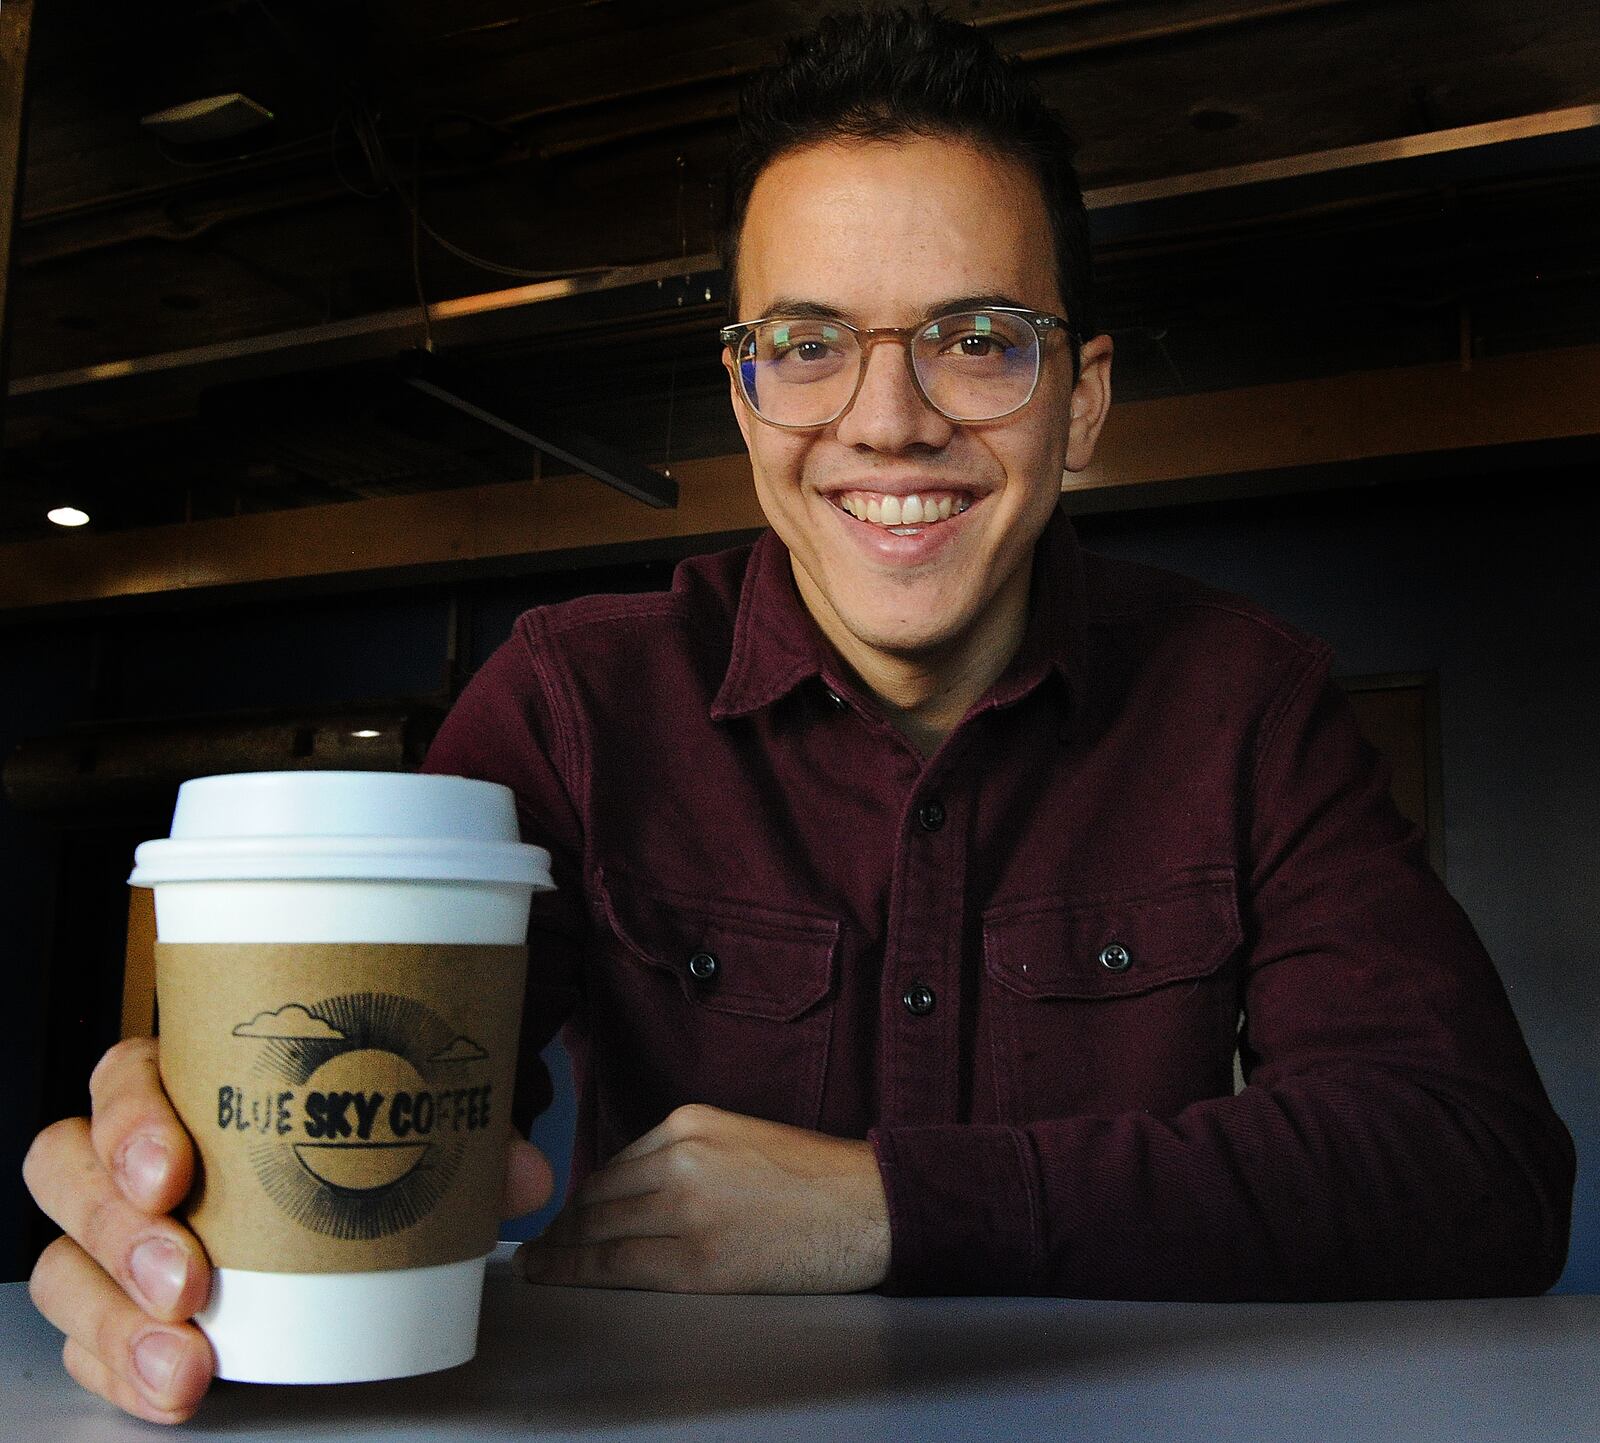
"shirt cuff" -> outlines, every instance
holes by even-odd
[[[1020,1128],[962,1125],[875,1129],[867,1135],[875,1152],[887,1200],[891,1234],[891,1264],[883,1291],[893,1294],[1017,1295],[1037,1291],[1045,1257],[1040,1180],[1030,1137]]]

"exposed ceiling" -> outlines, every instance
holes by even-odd
[[[613,268],[671,262],[658,279],[519,311],[526,323],[460,333],[457,348],[508,388],[651,463],[738,449],[713,339],[722,293],[700,260],[713,244],[733,98],[740,80],[821,8],[782,0],[515,2],[511,0],[192,0],[153,7],[64,0],[40,5],[34,28],[24,186],[9,299],[11,393],[0,482],[0,541],[42,534],[44,503],[86,498],[103,528],[497,480],[527,464],[491,438],[426,424],[361,371],[302,378],[335,352],[281,350],[244,380],[224,366],[180,366],[137,386],[85,372],[154,355],[294,333],[323,336],[381,313],[403,313],[381,342],[397,349],[421,339],[420,305]],[[1457,171],[1286,192],[1251,210],[1200,195],[1174,211],[1130,202],[1140,184],[1600,103],[1600,6],[1586,0],[974,0],[948,8],[979,23],[1029,70],[1079,134],[1084,184],[1101,197],[1102,320],[1118,342],[1119,395],[1137,398],[1600,339],[1600,127],[1477,174]],[[164,138],[139,120],[173,106],[238,91],[272,115],[268,125],[222,142]],[[290,372],[267,389],[261,371]]]

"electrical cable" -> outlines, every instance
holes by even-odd
[[[413,137],[412,193],[410,198],[412,275],[420,311],[423,331],[423,350],[431,355],[435,351],[430,312],[422,279],[420,247],[420,143],[420,130]]]
[[[386,187],[382,185],[373,190],[367,190],[352,181],[346,173],[339,152],[339,138],[341,130],[346,124],[350,125],[356,142],[368,164],[368,172],[375,179],[382,179],[373,172],[371,155],[361,139],[353,108],[347,107],[338,114],[329,133],[330,143],[330,159],[335,175],[346,190],[362,199],[373,200],[381,199],[386,192]]]
[[[168,163],[181,168],[205,170],[221,166],[277,158],[300,151],[308,151],[320,144],[327,137],[320,133],[267,147],[263,149],[201,159],[185,158],[171,142],[158,135],[153,136],[160,154]]]
[[[617,264],[549,269],[535,269],[510,265],[478,255],[444,237],[422,214],[418,196],[422,137],[427,128],[442,119],[458,119],[522,145],[514,129],[485,117],[454,108],[426,114],[413,137],[413,173],[409,188],[397,178],[377,121],[358,94],[338,113],[328,134],[331,166],[344,189],[363,199],[378,200],[391,189],[411,215],[413,235],[413,271],[420,292],[417,232],[421,232],[447,253],[472,267],[513,279],[544,281],[607,274],[619,268]],[[324,57],[299,41],[269,0],[253,0],[254,5],[275,31],[284,50],[295,57],[305,71],[328,73]],[[347,122],[377,189],[367,190],[346,175],[339,153],[339,131]],[[336,63],[331,79],[349,89],[349,78]],[[284,150],[321,141],[321,136],[284,144]],[[204,169],[212,162],[186,162],[167,156],[174,163]],[[277,152],[272,150],[258,153],[266,156]]]
[[[456,244],[440,233],[424,216],[416,199],[416,184],[421,172],[421,141],[426,125],[419,126],[413,137],[413,173],[411,186],[407,186],[391,161],[388,147],[370,111],[362,104],[353,109],[351,116],[352,129],[372,177],[384,187],[368,198],[376,198],[391,189],[411,214],[414,227],[452,256],[479,269],[511,278],[536,281],[565,279],[577,276],[606,274],[616,269],[615,265],[588,266],[559,269],[534,269],[509,265],[476,254]]]

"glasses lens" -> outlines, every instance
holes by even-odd
[[[744,391],[754,410],[763,418],[780,425],[799,426],[819,425],[831,419],[847,404],[854,391],[859,369],[859,348],[855,337],[847,328],[822,318],[786,318],[762,323],[749,333],[739,350],[739,371]]]
[[[912,358],[918,379],[930,401],[949,418],[963,422],[995,419],[1019,408],[1029,400],[1038,380],[1040,351],[1038,333],[1025,318],[1002,312],[972,311],[940,317],[921,329],[912,345]]]

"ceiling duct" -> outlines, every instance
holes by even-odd
[[[1584,105],[1499,121],[1086,192],[1093,237],[1098,246],[1114,246],[1147,237],[1239,226],[1308,206],[1584,168],[1600,165],[1600,105]],[[20,407],[84,404],[94,395],[139,396],[396,356],[416,344],[419,312],[409,307],[291,331],[11,380],[10,401]],[[727,293],[716,256],[708,253],[430,303],[427,327],[438,344],[452,352],[517,344],[567,326],[672,314],[720,303]],[[516,415],[488,406],[485,421],[515,435],[525,428]],[[462,392],[463,411],[478,404]]]

